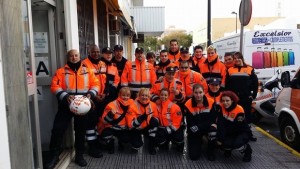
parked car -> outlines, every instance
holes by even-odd
[[[278,116],[278,123],[280,130],[280,134],[283,142],[284,142],[291,147],[297,150],[300,150],[300,94],[300,71],[299,67],[297,71],[291,81],[290,74],[291,73],[287,71],[282,73],[281,78],[281,84],[283,88],[279,94],[279,95],[276,101],[275,111],[275,115]]]

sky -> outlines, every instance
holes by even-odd
[[[207,20],[207,0],[144,0],[144,6],[165,6],[165,29],[173,25],[177,28],[181,28],[190,31],[199,25]],[[281,17],[300,17],[299,7],[299,0],[252,0],[252,17],[273,17],[278,16],[279,12]],[[238,13],[241,0],[211,0],[211,18],[226,18],[235,17],[235,15],[230,13],[234,12],[233,11]],[[280,3],[280,7],[278,7]]]

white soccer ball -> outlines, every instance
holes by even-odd
[[[72,100],[69,106],[69,107],[71,111],[72,112],[78,115],[84,115],[88,113],[90,111],[91,107],[91,103],[89,99],[85,96],[81,95],[75,95],[75,96],[74,100]]]

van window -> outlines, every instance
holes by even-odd
[[[292,83],[292,86],[290,86],[294,89],[300,89],[300,72],[299,70],[293,79],[291,83]]]

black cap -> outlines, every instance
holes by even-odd
[[[102,53],[113,53],[110,47],[106,47],[102,49]]]
[[[212,78],[211,80],[210,78],[209,84],[220,85],[220,80],[217,78]]]
[[[123,46],[121,45],[115,45],[114,47],[114,51],[121,50],[123,50]]]
[[[135,53],[143,53],[144,51],[144,49],[140,47],[139,47],[135,49]]]
[[[187,47],[182,47],[180,50],[181,53],[185,53],[183,52],[188,53],[189,52],[189,48]]]

